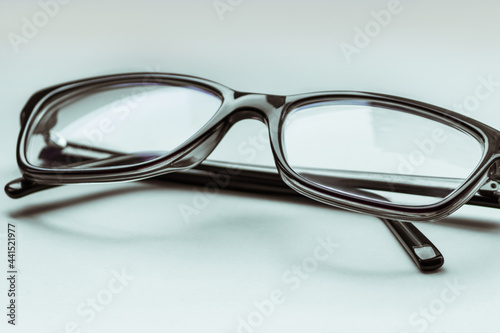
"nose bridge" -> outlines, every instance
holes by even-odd
[[[253,93],[239,92],[235,92],[232,100],[233,106],[233,118],[235,122],[244,119],[256,119],[267,123],[272,118],[279,116],[280,112],[279,111],[285,103],[286,99],[286,96],[277,95]]]

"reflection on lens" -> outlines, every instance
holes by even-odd
[[[163,156],[178,147],[204,126],[220,107],[221,99],[213,94],[193,87],[172,86],[161,84],[139,83],[107,86],[78,91],[51,101],[40,113],[29,132],[27,137],[26,154],[27,161],[33,165],[46,168],[88,168],[133,165],[151,160]]]
[[[287,161],[291,168],[301,176],[322,186],[347,193],[379,201],[390,201],[397,204],[417,206],[436,203],[440,201],[461,185],[474,170],[482,158],[483,146],[478,140],[466,133],[437,121],[397,109],[393,105],[386,107],[371,105],[368,101],[351,100],[326,102],[307,105],[291,111],[285,120],[282,139]]]

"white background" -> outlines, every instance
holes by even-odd
[[[0,273],[1,331],[15,332],[238,332],[239,319],[262,318],[254,327],[240,332],[491,332],[499,326],[500,213],[489,208],[465,207],[442,223],[418,225],[446,256],[445,266],[437,273],[421,274],[380,220],[318,205],[271,196],[226,192],[210,196],[202,209],[187,222],[178,208],[199,201],[203,187],[133,183],[63,187],[16,200],[1,196],[0,272],[7,271],[6,224],[15,222],[18,232],[18,319],[16,328],[6,324],[7,283]],[[2,1],[0,11],[0,69],[1,146],[0,179],[3,184],[20,175],[15,160],[19,113],[29,96],[40,88],[71,80],[110,73],[159,71],[194,75],[208,78],[242,91],[288,94],[322,90],[355,90],[387,93],[416,99],[458,111],[463,101],[471,101],[483,78],[500,81],[499,4],[495,1],[403,1],[389,23],[348,61],[341,50],[342,42],[353,45],[357,26],[361,29],[374,20],[370,12],[386,9],[389,1],[233,1],[232,10],[219,17],[212,1],[72,1],[59,7],[58,12],[15,50],[8,36],[22,35],[23,17],[30,21],[42,10],[37,1]],[[319,240],[330,238],[338,247],[297,286],[286,279],[292,267],[313,256]],[[249,156],[237,151],[265,126],[251,122],[238,134],[230,133],[215,154],[244,162]],[[91,297],[104,296],[115,273],[124,270],[133,278],[91,319],[78,313]],[[499,129],[500,86],[495,86],[490,95],[468,111],[471,116]],[[264,304],[277,289],[284,293],[284,301],[259,316],[256,303]],[[254,150],[263,161],[271,156],[260,140]],[[429,309],[430,317],[424,317],[420,312]],[[459,284],[461,289],[450,289],[449,285]]]

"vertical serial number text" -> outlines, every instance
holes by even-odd
[[[8,289],[7,294],[8,298],[7,313],[7,322],[12,325],[16,325],[17,304],[16,303],[17,284],[16,247],[16,230],[15,225],[9,223],[7,233],[7,273]]]

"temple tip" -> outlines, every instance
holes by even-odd
[[[443,266],[444,262],[444,258],[440,252],[434,246],[429,245],[425,245],[421,246],[412,248],[415,255],[416,263],[420,270],[425,271],[434,271],[438,269]]]
[[[51,188],[56,186],[54,185],[45,185],[37,184],[32,181],[28,180],[24,178],[18,178],[8,183],[4,188],[5,192],[10,198],[17,199],[36,192],[46,189]]]

